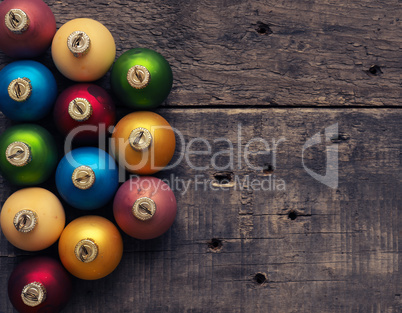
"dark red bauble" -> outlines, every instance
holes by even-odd
[[[130,236],[139,239],[150,239],[158,237],[167,231],[171,226],[175,220],[177,209],[177,204],[174,194],[167,184],[158,178],[146,176],[140,177],[133,177],[122,185],[118,190],[115,196],[113,206],[113,211],[116,222],[123,231]]]
[[[56,31],[56,23],[55,18],[51,10],[43,0],[6,0],[0,3],[0,34],[0,49],[6,54],[15,58],[34,58],[44,53],[50,46]]]
[[[64,90],[57,99],[54,109],[54,119],[60,132],[72,139],[76,142],[88,144],[94,144],[98,142],[99,136],[106,136],[109,127],[114,125],[115,121],[115,106],[112,98],[104,89],[94,84],[83,83],[74,85]]]
[[[72,294],[72,282],[71,277],[59,262],[52,258],[46,257],[35,257],[22,262],[14,269],[10,276],[8,284],[8,290],[9,298],[12,304],[18,312],[25,313],[40,313],[44,312],[49,313],[58,312],[66,305]]]

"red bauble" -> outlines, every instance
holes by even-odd
[[[56,31],[56,23],[55,18],[50,8],[41,0],[5,0],[0,5],[0,36],[0,49],[6,54],[12,57],[19,58],[34,58],[44,53],[49,48]]]
[[[66,136],[71,135],[74,141],[87,144],[97,143],[99,136],[106,136],[109,127],[115,124],[115,107],[112,97],[103,89],[95,84],[77,84],[70,87],[63,91],[59,96],[56,102],[54,110],[54,119],[59,130]]]
[[[15,309],[22,313],[51,312],[58,312],[66,305],[72,294],[72,284],[71,277],[59,262],[54,259],[47,257],[36,257],[22,262],[14,269],[10,276],[8,286],[8,292],[10,300]]]
[[[167,184],[155,177],[146,176],[144,177],[134,177],[124,183],[118,190],[114,198],[113,209],[115,219],[120,228],[128,235],[138,239],[150,239],[158,237],[167,231],[173,223],[176,215],[177,207],[175,196]]]

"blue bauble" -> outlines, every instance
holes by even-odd
[[[10,119],[16,121],[35,121],[44,117],[50,112],[57,97],[57,86],[56,81],[51,71],[39,62],[27,60],[13,62],[4,67],[0,72],[0,110]]]
[[[86,210],[90,210],[99,208],[107,204],[113,197],[118,187],[118,168],[114,160],[109,154],[102,150],[94,147],[84,147],[73,150],[65,155],[58,165],[56,172],[56,184],[58,191],[62,198],[72,206],[79,209]]]

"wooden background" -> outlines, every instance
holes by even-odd
[[[116,41],[118,56],[132,47],[146,47],[158,51],[170,62],[174,75],[174,86],[170,96],[158,112],[183,134],[184,146],[179,143],[174,160],[180,159],[192,138],[203,137],[211,143],[213,153],[229,149],[226,143],[213,141],[223,136],[232,141],[236,154],[233,168],[223,172],[213,168],[211,155],[191,156],[193,165],[209,167],[202,171],[194,170],[185,160],[173,169],[159,173],[158,177],[168,179],[174,177],[192,183],[185,195],[177,188],[178,213],[175,223],[168,233],[156,240],[140,241],[124,236],[125,252],[121,263],[114,273],[99,281],[75,281],[74,296],[64,312],[255,312],[290,313],[303,312],[338,313],[361,312],[402,313],[402,239],[401,170],[402,70],[401,1],[364,0],[360,1],[334,0],[191,0],[97,1],[47,0],[56,17],[58,27],[72,18],[89,17],[102,22],[110,29]],[[337,122],[340,135],[329,142],[307,149],[304,154],[305,165],[321,175],[325,175],[326,149],[339,149],[339,186],[334,190],[313,179],[302,166],[302,149],[307,139]],[[29,253],[13,248],[0,233],[0,313],[13,312],[6,289],[9,274],[17,263],[31,255],[42,254],[57,256],[57,245],[39,253]],[[239,150],[244,151],[249,141],[257,136],[270,142],[283,138],[275,154],[249,156],[252,164],[265,170],[255,170],[238,162]],[[259,181],[272,179],[283,186],[263,191],[242,184],[247,177]],[[48,53],[38,60],[51,68],[58,81],[60,91],[73,83],[58,74]],[[199,180],[217,180],[228,184],[216,190],[195,183],[196,174]],[[16,189],[2,179],[0,193],[1,204]],[[86,213],[66,206],[68,221]],[[113,218],[110,205],[91,213]],[[96,83],[110,90],[109,74]],[[13,60],[0,53],[0,69]],[[0,126],[1,132],[12,123],[1,115]],[[229,161],[223,153],[214,161],[221,165]],[[40,123],[54,130],[50,117]],[[199,141],[192,146],[193,150],[206,150]],[[50,181],[43,186],[55,192],[54,182]],[[250,150],[257,151],[262,147],[250,145]],[[130,111],[120,108],[120,117]],[[57,139],[62,145],[62,136],[55,134]],[[243,134],[238,141],[239,126]]]

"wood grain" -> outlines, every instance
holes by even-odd
[[[377,0],[353,2],[328,0],[320,1],[303,0],[295,1],[233,0],[229,1],[191,0],[170,1],[160,0],[132,1],[75,1],[71,0],[55,1],[47,1],[54,13],[59,27],[68,20],[79,17],[91,17],[104,23],[111,31],[116,41],[119,56],[126,50],[136,47],[145,47],[157,50],[170,62],[174,73],[174,89],[165,106],[181,106],[329,106],[401,106],[401,58],[402,40],[400,35],[402,10],[400,2],[395,0],[385,2]],[[53,69],[53,64],[48,56],[40,60]],[[11,60],[1,57],[0,68]],[[108,74],[100,83],[109,87]],[[69,82],[58,75],[61,87]],[[375,64],[379,69],[368,71]]]
[[[234,167],[227,169],[236,183],[232,188],[205,186],[194,181],[213,180],[217,171],[210,166],[203,171],[194,170],[185,159],[175,168],[156,175],[163,179],[172,180],[171,175],[182,181],[190,181],[190,187],[184,195],[179,185],[171,184],[178,201],[178,216],[171,230],[161,238],[143,242],[124,236],[125,251],[122,263],[111,276],[96,282],[76,281],[75,295],[65,312],[339,312],[398,312],[402,309],[400,276],[401,266],[399,247],[401,243],[401,179],[400,166],[401,144],[400,112],[392,109],[341,110],[327,109],[243,109],[233,110],[211,109],[158,109],[160,113],[183,135],[185,145],[178,145],[174,162],[187,150],[205,151],[205,144],[189,143],[193,138],[203,138],[210,143],[212,153],[227,150],[229,145],[215,142],[218,138],[225,137],[234,144]],[[325,154],[328,147],[339,148],[339,187],[333,190],[309,176],[302,165],[302,147],[310,137],[337,122],[341,137],[331,142],[307,149],[304,154],[305,166],[319,173],[325,172]],[[249,140],[260,136],[269,143],[285,138],[276,148],[276,163],[270,176],[262,170],[256,171],[245,165],[238,167],[239,148],[244,151]],[[1,285],[5,286],[12,267],[26,254],[13,248],[2,237],[0,243]],[[260,190],[242,185],[246,176],[252,181],[273,180],[285,183],[286,190]],[[251,166],[274,164],[272,153],[268,155],[250,155]],[[191,164],[201,167],[211,164],[211,155],[188,156]],[[3,312],[12,311],[4,289],[0,289]],[[68,220],[84,212],[67,208]],[[93,212],[111,217],[111,206]],[[213,238],[220,240],[223,245],[216,250],[210,245]],[[248,146],[250,151],[256,152],[264,147],[258,144]],[[222,166],[229,160],[223,155],[215,160]],[[9,193],[7,184],[3,184],[2,202]],[[254,276],[260,272],[268,279],[263,283]],[[55,255],[57,250],[53,246],[44,253]],[[237,136],[240,124],[242,135],[239,142]]]
[[[146,47],[160,52],[171,64],[174,74],[173,91],[158,112],[181,132],[185,145],[178,144],[173,162],[185,157],[176,167],[158,174],[159,178],[169,180],[178,201],[178,218],[168,233],[156,240],[140,241],[124,236],[124,255],[121,264],[112,275],[95,282],[75,280],[74,296],[64,312],[176,312],[371,313],[398,313],[402,311],[401,254],[402,234],[401,175],[401,63],[402,40],[400,35],[402,10],[400,1],[292,0],[185,0],[111,0],[46,0],[56,17],[58,27],[72,18],[91,17],[105,24],[116,39],[118,57],[129,48]],[[58,257],[56,244],[40,253],[27,253],[12,247],[0,231],[0,313],[14,312],[7,295],[7,279],[13,268],[22,260],[37,254]],[[326,170],[326,152],[337,148],[339,158],[339,186],[333,190],[309,175],[303,165],[322,176]],[[56,77],[60,92],[72,83],[57,72],[49,52],[37,59],[49,67]],[[270,154],[249,154],[250,167],[241,156],[246,149],[256,152],[265,147],[251,140],[258,137],[267,140]],[[1,205],[15,189],[0,177],[0,199]],[[325,144],[324,130],[338,122],[339,135]],[[50,129],[60,144],[64,140],[49,117],[39,123]],[[211,144],[211,155],[184,155],[189,150],[206,151],[206,144],[194,138],[203,138]],[[319,131],[323,142],[303,151],[303,145]],[[65,204],[68,222],[86,213]],[[235,154],[232,167],[223,168],[231,160],[227,155],[228,143],[219,138],[231,140]],[[114,222],[110,205],[90,213],[103,215]],[[13,124],[0,113],[0,133]],[[0,52],[0,70],[13,60]],[[110,90],[109,73],[96,83]],[[56,193],[54,178],[42,186]],[[271,186],[271,190],[258,190],[257,183],[263,181],[266,187]],[[129,111],[119,107],[119,117]],[[183,182],[190,185],[187,192],[183,192]],[[196,171],[193,166],[208,168]],[[211,162],[222,168],[216,170]],[[211,156],[222,151],[217,158]]]

